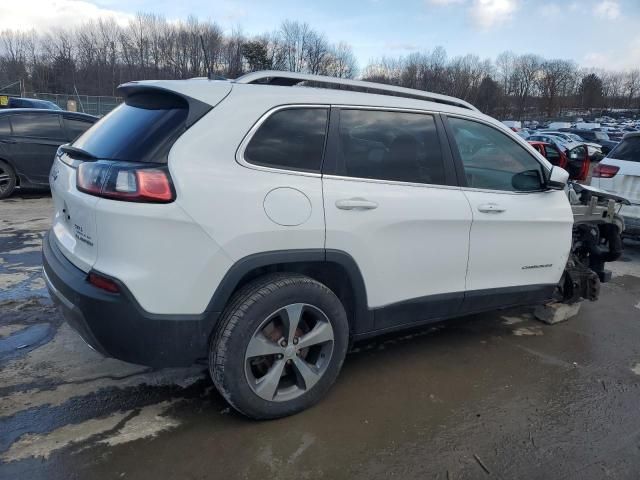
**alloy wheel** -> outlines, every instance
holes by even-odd
[[[312,305],[298,303],[285,306],[268,316],[257,328],[249,341],[245,354],[245,372],[247,380],[254,393],[265,400],[278,402],[291,400],[302,395],[314,386],[323,376],[330,362],[333,351],[334,339],[333,327],[324,312]]]

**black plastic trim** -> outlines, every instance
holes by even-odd
[[[375,329],[364,332],[356,332],[352,340],[357,341],[372,337],[389,332],[397,331],[468,315],[507,308],[540,304],[551,300],[557,284],[537,284],[531,285],[480,290],[433,295],[418,298],[396,303],[373,310],[375,317]]]
[[[468,185],[463,165],[457,144],[454,137],[453,132],[447,117],[445,114],[441,114],[440,117],[448,142],[449,150],[451,154],[457,178],[457,184],[461,187],[467,187]]]
[[[391,327],[398,327],[411,324],[452,317],[458,314],[464,299],[464,292],[457,292],[453,293],[441,294],[427,296],[396,303],[383,307],[374,310],[375,322],[375,329],[380,330]]]
[[[219,316],[219,312],[205,312],[199,315],[152,314],[145,311],[122,282],[114,278],[120,289],[119,294],[110,293],[91,285],[87,280],[87,274],[73,265],[60,251],[48,232],[43,241],[43,265],[46,279],[52,298],[60,307],[66,320],[85,340],[89,345],[103,354],[129,362],[157,367],[180,366],[189,366],[198,359],[207,356],[209,338]]]
[[[368,309],[366,289],[363,277],[353,257],[343,251],[318,248],[318,249],[284,250],[259,253],[247,256],[234,263],[224,276],[208,304],[207,311],[223,311],[233,293],[244,278],[253,271],[262,267],[267,267],[275,265],[281,265],[307,263],[332,263],[340,265],[347,272],[355,297],[355,307],[356,315],[352,322],[352,327],[355,332],[367,331],[373,328],[373,314]]]

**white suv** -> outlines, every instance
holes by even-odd
[[[116,358],[153,366],[180,366],[208,357],[211,376],[220,393],[239,411],[254,418],[274,418],[297,412],[317,402],[335,381],[351,342],[381,333],[480,311],[549,300],[559,287],[565,298],[595,297],[596,275],[576,265],[565,271],[571,253],[574,218],[565,191],[567,172],[554,167],[508,128],[463,101],[451,97],[378,84],[282,72],[256,72],[232,81],[191,80],[131,82],[120,87],[126,101],[72,144],[60,147],[49,177],[55,208],[52,228],[44,242],[44,274],[51,293],[68,321],[94,349]]]
[[[622,140],[595,168],[592,173],[591,185],[606,191],[628,198],[629,204],[622,207],[620,212],[625,222],[625,232],[630,235],[639,236],[640,232],[640,132],[633,132],[625,135]]]

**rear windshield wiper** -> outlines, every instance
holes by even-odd
[[[98,158],[94,155],[87,151],[83,149],[66,144],[59,147],[60,151],[65,153],[74,158],[78,158],[90,160],[97,160]]]

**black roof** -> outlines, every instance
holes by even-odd
[[[44,109],[34,108],[8,108],[4,109],[0,109],[0,116],[5,115],[24,113],[33,113],[46,114],[57,115],[62,114],[66,117],[74,117],[79,119],[83,119],[92,121],[96,121],[100,118],[92,115],[79,112],[75,112],[63,110]]]

